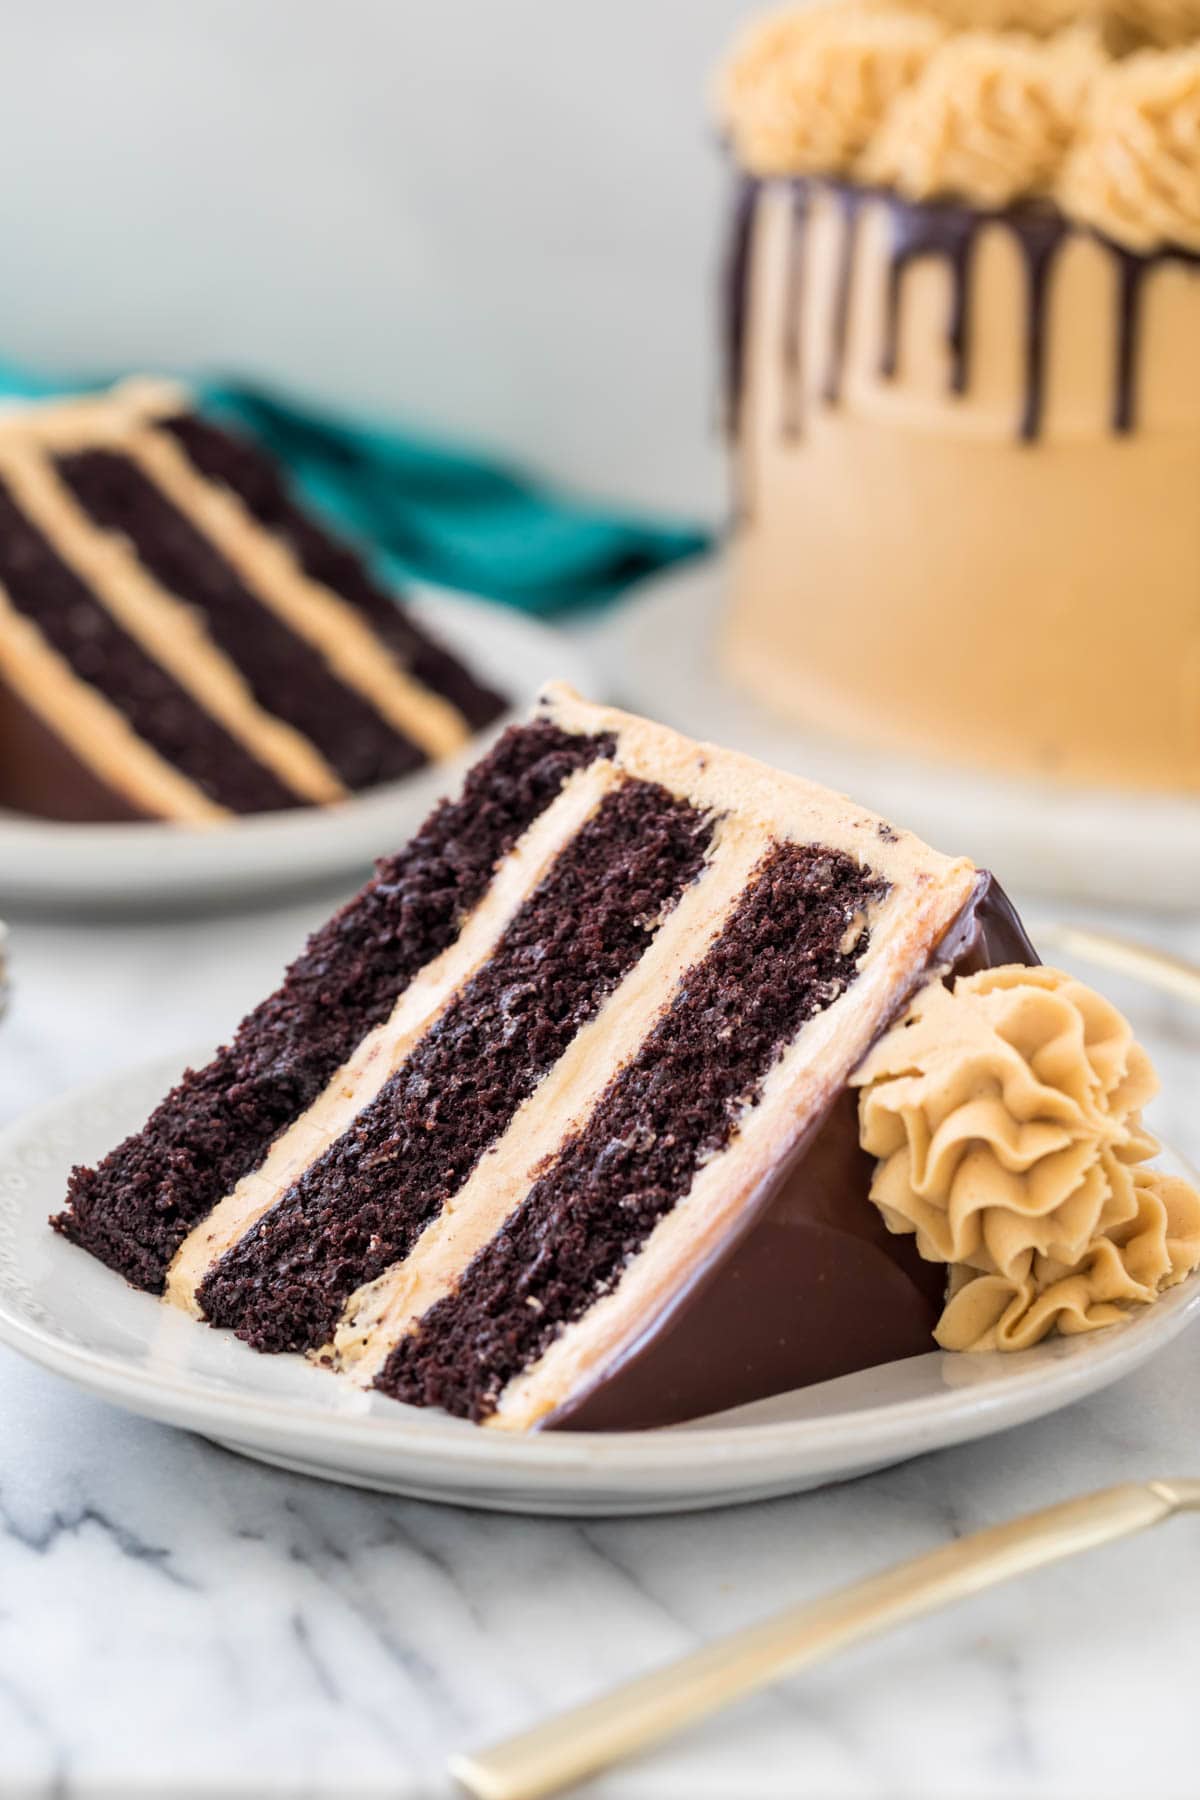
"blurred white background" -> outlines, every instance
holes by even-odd
[[[4,13],[4,104],[0,112],[1,355],[65,372],[133,366],[205,366],[285,381],[308,395],[366,407],[518,456],[563,482],[646,506],[716,514],[723,489],[715,422],[714,287],[727,184],[707,115],[707,80],[747,0],[102,0],[46,0]]]

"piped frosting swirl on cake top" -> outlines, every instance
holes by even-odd
[[[1149,251],[1166,242],[1200,252],[1200,48],[1194,47],[1167,54],[1144,52],[1107,68],[1095,85],[1082,128],[1063,169],[1057,192],[1066,211],[1134,249]]]
[[[915,84],[899,96],[862,158],[862,174],[915,200],[945,193],[967,196],[977,203],[1001,207],[1024,195],[1052,191],[1090,88],[1107,63],[1097,34],[1082,26],[1046,43],[1025,34],[964,33],[944,41]]]
[[[956,28],[993,31],[1016,30],[1046,37],[1081,21],[1096,24],[1116,48],[1153,44],[1163,46],[1178,45],[1200,34],[1200,0],[912,0],[924,10],[931,11]]]
[[[1200,246],[1200,44],[1187,39],[1200,31],[1200,5],[1127,5],[1105,10],[1065,4],[998,5],[969,13],[949,2],[905,7],[866,0],[832,0],[829,4],[791,8],[753,25],[735,49],[719,85],[718,112],[741,164],[757,176],[827,175],[894,188],[910,200],[954,198],[990,209],[1029,199],[1052,200],[1064,214],[1138,251]]]
[[[755,174],[772,175],[851,171],[866,154],[896,102],[914,85],[946,34],[937,20],[914,12],[842,4],[834,3],[794,9],[768,17],[747,32],[724,73],[718,104],[741,160]]]
[[[1160,1147],[1142,1124],[1141,1110],[1158,1089],[1153,1068],[1121,1013],[1094,991],[1055,969],[1007,966],[923,989],[903,1019],[884,1035],[853,1078],[859,1089],[862,1146],[878,1160],[871,1194],[891,1231],[914,1234],[922,1256],[950,1268],[949,1299],[935,1335],[947,1350],[1027,1349],[1054,1329],[1070,1335],[1120,1321],[1200,1267],[1200,1197],[1183,1181],[1146,1165]]]

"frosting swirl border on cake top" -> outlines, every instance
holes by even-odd
[[[1129,248],[1146,253],[1167,242],[1200,253],[1200,46],[1167,53],[1143,52],[1107,67],[1095,84],[1085,121],[1062,170],[1058,197],[1065,211]]]
[[[996,4],[970,14],[949,0],[890,5],[883,0],[829,0],[770,14],[745,30],[722,72],[717,91],[717,113],[740,164],[758,178],[821,175],[886,186],[915,201],[957,199],[988,210],[1025,201],[1051,202],[1065,217],[1144,255],[1167,247],[1200,248],[1200,41],[1200,3],[1131,0],[1106,8],[1048,0],[1041,4]]]

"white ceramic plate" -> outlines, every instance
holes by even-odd
[[[97,1395],[149,1417],[202,1433],[241,1453],[320,1477],[412,1496],[492,1509],[567,1514],[628,1514],[697,1509],[800,1491],[1041,1417],[1111,1383],[1152,1356],[1200,1313],[1200,1277],[1193,1278],[1125,1326],[1007,1356],[923,1356],[685,1426],[650,1433],[508,1436],[370,1395],[296,1357],[267,1358],[125,1286],[117,1277],[49,1231],[46,1216],[60,1207],[70,1165],[96,1159],[143,1119],[181,1069],[178,1060],[154,1065],[57,1102],[0,1134],[0,1340]]]
[[[405,590],[413,615],[513,701],[508,714],[460,755],[334,807],[258,816],[209,830],[190,830],[164,824],[64,825],[0,812],[0,902],[65,908],[170,907],[256,895],[348,873],[366,873],[374,859],[401,844],[496,731],[526,710],[547,678],[563,678],[587,693],[592,684],[591,669],[577,647],[559,632],[506,608],[412,584]]]
[[[1181,796],[1129,795],[1094,789],[1059,788],[876,753],[792,729],[739,692],[728,679],[717,654],[717,626],[725,591],[725,567],[719,556],[675,569],[640,586],[637,598],[617,615],[603,651],[621,702],[690,733],[736,748],[844,791],[943,849],[964,853],[997,873],[1009,888],[1136,906],[1194,910],[1200,886],[1200,801]]]

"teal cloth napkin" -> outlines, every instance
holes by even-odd
[[[710,536],[699,527],[634,517],[568,498],[495,461],[383,426],[341,417],[242,383],[192,382],[204,409],[244,429],[280,460],[309,499],[348,534],[362,542],[391,577],[408,575],[494,599],[541,616],[607,603],[629,585],[706,549]],[[0,397],[35,397],[103,383],[53,382],[0,367]]]

